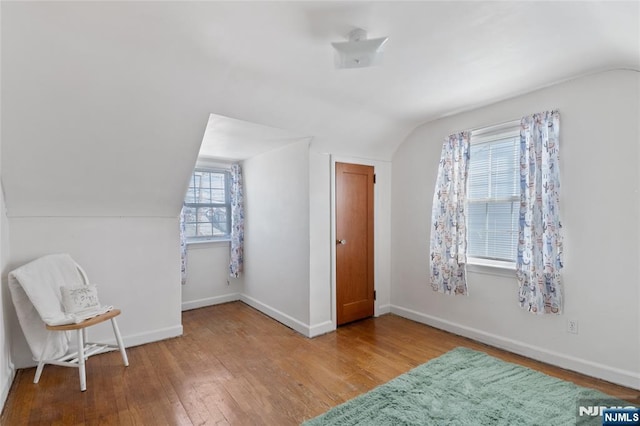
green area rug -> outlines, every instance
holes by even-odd
[[[305,423],[304,426],[347,425],[492,425],[602,425],[602,416],[579,416],[578,405],[614,405],[628,406],[634,404],[614,399],[598,391],[578,386],[524,367],[499,360],[484,353],[464,348],[457,348],[416,368]]]

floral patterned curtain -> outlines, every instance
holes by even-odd
[[[559,314],[562,309],[562,291],[560,279],[560,272],[562,268],[562,247],[561,224],[559,216],[559,111],[548,111],[522,118],[521,123],[520,172],[521,200],[519,219],[519,236],[516,269],[520,287],[519,294],[519,302],[521,307],[533,313],[540,314],[552,313]]]
[[[465,214],[466,194],[466,186],[468,171],[470,133],[466,132],[452,135],[444,142],[438,171],[438,175],[433,199],[432,218],[433,227],[431,232],[430,251],[430,277],[433,290],[447,294],[465,295],[468,293],[466,279],[466,218]]]
[[[244,197],[242,173],[240,164],[232,164],[230,171],[231,178],[230,183],[231,215],[231,232],[230,259],[229,272],[231,277],[237,278],[242,270],[243,266],[244,219]]]
[[[187,254],[186,233],[184,211],[184,205],[181,210],[179,220],[180,218],[180,240],[181,262],[181,281],[182,285],[186,284],[187,274]]]

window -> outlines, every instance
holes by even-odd
[[[470,262],[498,266],[511,266],[516,260],[517,251],[520,196],[519,185],[519,150],[520,144],[519,123],[510,123],[498,129],[483,129],[472,133],[470,143],[470,153],[467,195],[468,204],[467,217],[467,252]]]
[[[191,178],[184,203],[185,230],[188,241],[197,241],[229,238],[231,212],[229,192],[229,184],[230,178],[229,171],[196,169]]]

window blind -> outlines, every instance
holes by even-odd
[[[230,226],[230,203],[228,189],[229,173],[225,171],[196,170],[193,174],[185,198],[184,206],[185,228],[185,236],[190,239],[207,239],[225,237],[229,236]]]
[[[467,215],[467,253],[469,257],[515,262],[517,250],[519,206],[519,134],[515,128],[507,132],[477,137],[471,136],[467,197],[468,202]]]

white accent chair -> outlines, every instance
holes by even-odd
[[[110,307],[100,307],[92,310],[70,315],[63,307],[61,288],[67,286],[77,289],[84,285],[89,287],[89,282],[85,271],[67,254],[47,255],[9,272],[9,285],[18,318],[34,357],[38,364],[33,383],[38,383],[45,364],[79,368],[80,390],[86,391],[86,374],[85,367],[87,359],[91,356],[117,349],[121,354],[124,366],[130,365],[116,320],[121,311]],[[87,334],[87,328],[110,320],[117,345],[89,342]],[[77,350],[69,352],[69,333],[76,331],[77,339]]]

